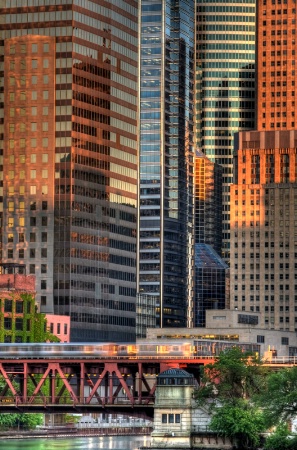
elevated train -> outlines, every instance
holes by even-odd
[[[40,359],[52,358],[63,359],[79,358],[86,359],[122,359],[175,358],[189,358],[212,357],[219,356],[220,352],[233,347],[237,347],[241,348],[243,352],[252,352],[260,355],[260,345],[248,343],[237,343],[226,341],[200,340],[186,341],[166,341],[160,340],[155,342],[145,341],[136,344],[132,343],[127,344],[121,343],[84,343],[80,344],[70,343],[19,343],[15,344],[7,343],[0,344],[0,360],[13,358]]]

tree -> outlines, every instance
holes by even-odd
[[[254,399],[261,408],[263,408],[264,413],[268,426],[273,426],[287,422],[297,415],[297,367],[293,367],[288,369],[283,369],[277,372],[273,372],[268,375],[263,391],[254,397]]]
[[[264,420],[260,411],[246,401],[239,398],[235,404],[229,404],[231,403],[224,404],[216,410],[214,415],[211,421],[210,428],[221,435],[225,435],[232,439],[235,445],[241,448],[249,448],[258,446],[260,442],[260,433],[264,431]]]
[[[220,403],[225,402],[236,403],[238,399],[248,398],[252,395],[254,395],[262,390],[265,383],[265,377],[267,370],[262,364],[258,356],[249,352],[243,353],[239,347],[235,347],[221,352],[219,358],[212,364],[206,365],[203,370],[199,389],[195,392],[195,397],[199,405],[205,404],[205,400],[209,400],[209,405],[215,405],[218,399]]]
[[[277,427],[277,428],[274,433],[267,437],[264,447],[265,450],[296,450],[297,448],[297,442],[296,437],[291,438],[288,428],[287,424],[282,424]]]
[[[196,401],[201,406],[208,406],[209,410],[212,415],[210,426],[212,430],[217,432],[232,439],[233,443],[243,449],[253,445],[258,445],[260,432],[264,431],[264,422],[261,411],[249,401],[251,397],[262,390],[265,383],[266,368],[264,368],[257,355],[249,353],[243,353],[240,348],[235,347],[220,354],[218,359],[212,364],[206,365],[203,371],[200,385],[195,394]]]

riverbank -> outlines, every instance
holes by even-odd
[[[0,440],[17,439],[28,439],[53,438],[67,438],[72,437],[77,438],[81,437],[114,436],[149,436],[152,431],[152,427],[128,427],[100,428],[85,428],[84,430],[75,428],[66,428],[66,426],[63,430],[59,428],[59,429],[52,428],[37,430],[24,431],[16,430],[12,430],[4,432],[0,432]]]

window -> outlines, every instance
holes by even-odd
[[[19,225],[20,227],[24,227],[25,225],[25,217],[19,217]]]
[[[46,296],[41,296],[41,306],[46,306],[46,302],[47,304],[46,300]]]
[[[19,249],[19,257],[20,259],[24,259],[24,249]]]
[[[61,325],[59,322],[57,325],[57,333],[58,335],[61,334]]]
[[[36,59],[32,59],[31,61],[31,65],[32,69],[37,69],[38,65],[38,60]]]
[[[48,202],[46,201],[42,201],[42,210],[47,210],[48,208]]]
[[[12,319],[7,317],[5,317],[4,320],[4,329],[9,330],[13,329],[12,328]]]
[[[47,226],[47,217],[46,216],[42,216],[42,226]]]
[[[47,242],[47,232],[42,232],[41,235],[41,241],[43,242]]]
[[[43,122],[42,125],[42,131],[48,131],[48,122]]]
[[[47,148],[48,146],[48,138],[46,137],[44,138],[42,138],[42,146],[43,148]]]
[[[8,226],[9,228],[13,228],[14,226],[14,218],[8,218]]]
[[[13,241],[13,235],[14,234],[10,233],[9,232],[7,241],[10,243],[14,242]]]
[[[67,334],[68,333],[68,329],[67,324],[64,324],[64,334]]]
[[[32,85],[36,85],[37,83],[37,76],[36,75],[31,77],[31,81]]]
[[[44,100],[48,100],[49,96],[49,91],[43,91],[43,98]]]
[[[30,226],[31,226],[35,227],[36,225],[36,217],[32,217],[31,215],[30,220]]]
[[[41,273],[43,274],[47,273],[47,265],[45,264],[41,264]]]
[[[34,43],[32,43],[32,48],[31,46],[32,50],[32,53],[37,53],[38,49],[38,44]]]
[[[287,337],[281,337],[281,344],[284,345],[289,345],[289,338]]]
[[[19,243],[23,243],[24,241],[24,233],[19,233],[18,238]]]
[[[44,59],[43,62],[43,68],[49,68],[49,60],[48,59]]]
[[[43,185],[41,189],[42,196],[43,195],[47,195],[48,193],[48,186],[47,185]]]
[[[35,264],[30,264],[29,267],[29,273],[31,274],[35,274]],[[30,254],[31,256],[31,252],[30,250]]]
[[[8,249],[7,252],[7,257],[8,259],[12,259],[13,257],[13,249]]]
[[[42,154],[42,162],[44,163],[48,163],[48,154]]]
[[[45,53],[49,52],[49,43],[44,43],[43,46],[43,52]]]
[[[16,318],[15,321],[15,330],[18,331],[22,331],[23,329],[23,319],[21,318]]]
[[[42,114],[45,116],[49,115],[48,114],[48,106],[44,106],[42,109]]]
[[[41,257],[46,258],[47,256],[47,248],[42,248],[41,251]]]
[[[36,253],[35,248],[31,248],[30,251],[30,258],[35,258]]]
[[[36,242],[36,233],[30,233],[30,242]]]
[[[265,336],[259,335],[257,335],[257,343],[265,343]]]
[[[31,179],[36,179],[36,171],[37,170],[33,169],[31,170],[30,171],[30,175]]]
[[[31,107],[31,115],[33,116],[37,116],[37,107],[33,106],[35,107]]]
[[[10,299],[5,299],[4,306],[4,311],[5,313],[9,313],[12,312],[12,300]]]
[[[31,185],[30,188],[30,194],[32,195],[36,195],[36,186],[35,185]]]
[[[43,179],[47,179],[48,177],[48,170],[47,169],[43,169],[42,172],[42,177]]]
[[[21,301],[16,301],[15,305],[15,309],[16,313],[20,313],[19,314],[23,313],[23,302]]]
[[[47,288],[47,281],[45,280],[41,280],[41,289],[43,289],[43,290]]]
[[[36,130],[37,132],[37,123],[35,122],[31,122],[31,131],[35,132]]]

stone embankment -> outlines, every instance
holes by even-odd
[[[102,428],[97,427],[93,428],[78,429],[74,427],[70,428],[66,427],[56,427],[50,428],[28,431],[16,430],[5,431],[0,432],[0,440],[9,439],[21,439],[44,438],[64,438],[75,437],[98,436],[108,436],[129,435],[133,436],[138,435],[148,435],[152,432],[152,428],[148,427],[124,427]]]

